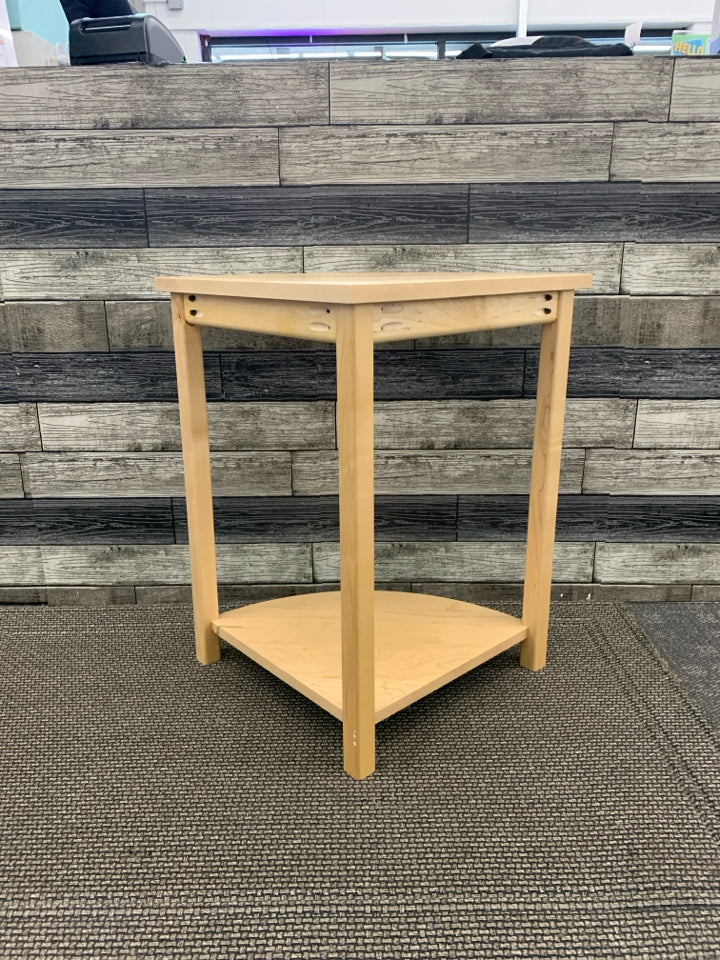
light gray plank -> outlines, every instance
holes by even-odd
[[[63,586],[84,585],[169,584],[190,582],[189,549],[187,545],[173,544],[152,546],[45,546],[40,548],[46,584]],[[311,580],[311,549],[309,544],[245,544],[240,551],[236,546],[219,544],[217,550],[218,579],[222,582],[301,582]]]
[[[330,63],[331,122],[338,124],[388,123],[407,124],[474,124],[492,122],[524,122],[626,120],[635,119],[666,120],[668,111],[673,61],[652,58],[632,59],[622,60],[581,60],[454,61],[362,64]]]
[[[720,121],[720,63],[716,60],[708,58],[679,58],[675,60],[670,113],[670,121]]]
[[[107,351],[109,347],[104,306],[102,300],[90,301],[71,300],[67,301],[11,302],[6,304],[7,349],[16,352]]]
[[[27,605],[40,605],[46,603],[46,589],[41,586],[37,586],[15,587],[12,586],[8,587],[0,587],[0,604]]]
[[[709,453],[675,449],[657,451],[635,450],[631,451],[591,450],[587,452],[585,472],[582,492],[590,494],[634,495],[641,496],[664,495],[720,495],[720,453]]]
[[[22,471],[28,497],[153,497],[184,496],[182,455],[178,453],[114,454],[94,453],[21,454]],[[290,454],[286,452],[252,452],[248,453],[216,453],[211,457],[215,496],[265,496],[290,494]]]
[[[280,178],[282,184],[412,183],[605,181],[608,177],[612,132],[610,123],[548,124],[510,124],[458,127],[406,127],[396,126],[284,128],[280,132]]]
[[[720,583],[720,544],[707,544],[691,543],[687,544],[649,543],[630,544],[601,542],[597,544],[596,549],[594,579],[600,582],[629,583],[671,583],[675,584]]]
[[[0,498],[10,499],[11,498],[21,498],[25,495],[24,491],[19,458],[17,453],[2,453],[0,456]]]
[[[610,173],[610,180],[641,180],[645,182],[703,182],[720,180],[720,123],[675,123],[659,124],[640,122],[636,123],[620,123],[616,125]]]
[[[524,577],[525,557],[525,543],[413,542],[409,543],[378,543],[375,550],[376,578],[381,580],[436,579],[455,581],[519,581]],[[587,581],[591,579],[593,551],[592,543],[565,543],[555,544],[554,577],[570,581]],[[339,576],[339,543],[324,542],[313,545],[314,580],[319,581],[336,581]]]
[[[690,600],[691,586],[685,585],[655,584],[651,585],[637,584],[626,585],[587,583],[562,583],[555,581],[552,586],[551,595],[552,601],[580,602],[681,601]],[[496,602],[511,600],[522,601],[523,583],[505,584],[473,582],[466,583],[458,582],[439,583],[431,582],[412,583],[413,592],[427,593],[473,603],[492,605]]]
[[[18,404],[6,404],[0,405],[0,451],[14,452],[35,451],[41,449],[40,436],[35,405],[30,403],[22,403]]]
[[[637,448],[676,448],[680,446],[690,449],[711,448],[720,449],[720,400],[666,400],[662,401],[641,399],[638,403],[637,419],[633,446]]]
[[[375,435],[377,448],[392,450],[408,448],[417,450],[499,448],[529,448],[533,445],[535,409],[535,400],[492,400],[488,401],[459,400],[434,402],[418,401],[380,402],[375,404]],[[564,447],[632,447],[636,401],[627,399],[585,400],[570,399],[567,404],[564,439]]]
[[[263,584],[252,583],[246,584],[220,584],[219,595],[221,611],[252,603],[283,597],[339,589],[339,584],[316,584],[304,582],[299,584],[287,583]],[[137,604],[176,603],[192,603],[191,587],[188,585],[136,586]],[[397,584],[376,584],[376,589],[397,589]]]
[[[44,586],[44,573],[40,548],[33,546],[0,546],[0,585],[7,586]]]
[[[657,295],[680,294],[711,295],[720,294],[720,245],[710,243],[640,244],[630,243],[625,245],[622,273],[622,291],[631,294],[653,294]]]
[[[42,403],[37,406],[44,451],[173,451],[181,449],[180,425],[177,403],[92,403],[88,404]],[[272,403],[233,402],[208,404],[210,443],[213,450],[270,450],[335,448],[335,405],[329,401],[307,402]]]
[[[130,130],[73,132],[33,131],[28,133],[0,131],[0,181],[17,188],[112,187],[213,186],[269,185],[278,183],[278,135],[275,129],[248,128],[170,131]]]
[[[46,68],[24,68],[0,73],[0,100],[3,104],[0,126],[12,129],[67,130],[169,128],[264,126],[298,123],[324,123],[328,121],[328,70],[326,64],[302,62],[264,63],[254,64],[187,64],[150,70],[142,65],[82,66],[50,71]]]
[[[346,246],[321,246],[305,248],[305,271],[439,271],[592,272],[594,276],[592,291],[598,293],[617,293],[619,289],[622,245],[616,243],[516,244],[427,245],[390,246],[386,245]]]
[[[4,250],[0,265],[0,279],[7,299],[76,299],[80,300],[149,298],[167,300],[169,296],[154,289],[154,278],[159,275],[210,274],[269,272],[302,272],[301,250],[287,247],[263,248],[177,248],[83,250]]]
[[[703,602],[720,602],[720,585],[697,584],[692,586],[691,591],[691,600]]]
[[[13,349],[6,321],[6,307],[4,303],[0,301],[0,352],[8,352]],[[2,291],[1,280],[0,283],[0,298],[2,298]]]
[[[528,450],[442,450],[438,451],[378,451],[375,458],[376,494],[441,494],[528,493],[532,452]],[[308,496],[338,494],[338,463],[336,454],[300,451],[292,454],[293,494]],[[579,494],[584,461],[584,451],[568,450],[563,455],[561,492]]]
[[[99,606],[136,604],[135,590],[132,585],[118,586],[112,586],[77,587],[50,587],[46,589],[46,601],[49,606]]]
[[[622,346],[643,347],[695,348],[720,346],[720,296],[702,296],[654,297],[634,296],[623,299],[626,305],[622,319]]]
[[[106,307],[110,349],[114,351],[149,349],[173,349],[173,342],[170,306],[167,301],[132,301],[106,301]],[[203,347],[208,350],[265,350],[307,349],[331,350],[335,348],[333,343],[265,335],[248,331],[230,330],[221,328],[205,327],[202,332]]]

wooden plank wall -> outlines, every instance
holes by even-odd
[[[8,70],[0,72],[0,599],[6,602],[148,602],[189,598],[187,537],[169,303],[152,288],[156,273],[372,269],[508,269],[593,271],[595,282],[577,301],[555,569],[556,597],[720,599],[720,63],[713,60],[630,59],[409,63],[294,63],[151,68],[132,66]],[[519,329],[385,345],[377,352],[377,578],[387,588],[427,590],[477,600],[519,595],[538,356],[538,331]],[[220,576],[226,602],[325,588],[338,580],[334,355],[328,345],[211,329],[205,336]]]

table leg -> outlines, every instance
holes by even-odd
[[[193,604],[197,659],[204,664],[211,664],[220,658],[220,640],[211,627],[219,612],[207,411],[201,332],[201,327],[186,323],[184,316],[184,297],[180,294],[172,294],[172,313],[186,492]]]
[[[557,320],[542,327],[530,498],[526,565],[522,621],[528,628],[528,636],[520,647],[520,664],[530,670],[538,670],[545,666],[548,634],[555,530],[560,473],[574,293],[569,291],[559,293]]]
[[[373,320],[371,308],[363,305],[338,310],[337,333],[338,430],[340,496],[341,611],[344,762],[346,772],[358,780],[370,775],[375,769],[374,642],[374,527]]]

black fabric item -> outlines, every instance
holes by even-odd
[[[528,44],[504,47],[492,47],[479,44],[474,44],[462,52],[456,59],[482,59],[487,58],[500,59],[546,57],[591,57],[624,56],[632,55],[632,49],[623,43],[611,44],[595,44],[581,37],[568,35],[566,36],[543,36]]]
[[[60,0],[69,23],[81,18],[98,18],[134,15],[136,12],[127,0]]]

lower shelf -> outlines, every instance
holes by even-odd
[[[527,629],[517,618],[473,604],[423,594],[379,591],[375,592],[375,702],[377,723],[527,637]],[[288,597],[250,605],[223,613],[212,624],[219,636],[336,717],[342,719],[340,592],[327,592]]]

